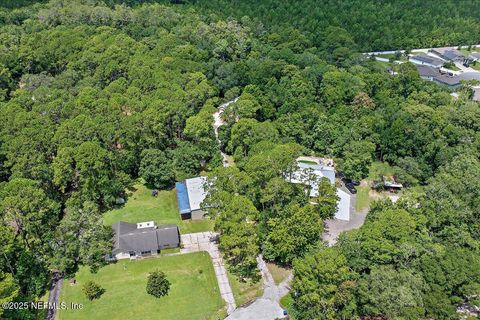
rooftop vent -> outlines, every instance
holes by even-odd
[[[147,221],[149,222],[145,222],[137,223],[137,229],[150,228],[155,227],[155,222],[153,221]]]

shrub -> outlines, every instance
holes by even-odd
[[[150,294],[156,297],[157,298],[168,295],[168,292],[170,288],[170,283],[166,277],[166,275],[161,271],[157,270],[151,273],[150,273],[148,277],[146,290],[148,294]]]
[[[106,291],[101,286],[92,281],[87,281],[89,282],[85,283],[82,289],[87,298],[91,301],[95,299],[97,299]]]

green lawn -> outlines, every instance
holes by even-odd
[[[445,63],[443,67],[447,69],[455,71],[459,71],[461,69],[459,68],[453,63]]]
[[[308,160],[297,160],[298,163],[302,163],[307,164],[317,165],[317,162]]]
[[[213,230],[213,221],[206,219],[198,221],[181,220],[178,208],[175,190],[164,191],[160,191],[157,197],[151,196],[151,190],[141,184],[136,184],[134,192],[128,195],[128,199],[124,206],[105,213],[104,220],[104,225],[111,225],[119,221],[134,223],[145,221],[154,221],[158,224],[178,224],[181,233],[189,233]]]
[[[237,306],[240,306],[256,298],[261,296],[263,293],[262,285],[262,281],[260,280],[254,283],[252,281],[242,282],[234,275],[229,272],[227,267],[227,274],[229,281]]]
[[[473,48],[472,46],[471,50],[464,49],[460,49],[459,51],[466,56],[467,56],[471,53],[473,52],[477,52],[480,51],[480,48]]]
[[[472,63],[468,66],[476,70],[480,70],[480,62],[479,62],[474,63],[476,64]]]
[[[357,212],[369,207],[371,200],[369,196],[370,188],[369,186],[357,186],[355,187],[357,191],[356,198],[355,208]]]
[[[362,210],[368,208],[375,199],[372,199],[369,194],[371,189],[369,184],[373,181],[378,181],[384,176],[390,176],[394,174],[394,170],[389,164],[385,162],[376,161],[371,164],[369,169],[369,173],[366,179],[367,185],[361,185],[355,187],[357,191],[356,198],[355,208],[357,212]]]
[[[384,54],[380,55],[374,55],[377,57],[388,59],[392,59],[397,60],[395,57],[395,54]],[[398,60],[398,61],[407,61],[407,57],[406,56],[402,54]]]
[[[294,300],[291,294],[289,292],[288,294],[281,298],[280,303],[284,309],[285,308],[287,310],[289,317],[289,319],[294,320],[295,318],[293,315],[293,306]]]
[[[232,155],[226,155],[227,161],[230,164],[228,165],[234,167],[235,165],[234,159]]]
[[[291,272],[291,270],[289,270],[278,265],[273,263],[267,263],[267,266],[269,270],[272,275],[274,281],[277,285],[281,283]]]
[[[77,283],[71,286],[68,280],[64,280],[60,301],[65,301],[68,305],[73,302],[83,304],[83,310],[61,310],[58,315],[58,320],[81,319],[140,319],[145,320],[154,319],[158,320],[223,319],[224,313],[224,302],[221,298],[213,268],[209,255],[205,252],[198,252],[189,254],[145,259],[137,261],[120,261],[115,264],[109,265],[100,269],[97,274],[91,274],[87,268],[81,268],[76,276]],[[166,296],[158,299],[146,293],[146,284],[148,273],[156,269],[165,272],[171,284],[170,293]],[[87,300],[82,291],[82,286],[87,280],[92,280],[101,286],[107,291],[97,300],[91,301]]]

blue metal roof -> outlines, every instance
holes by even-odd
[[[185,182],[176,182],[176,189],[178,204],[180,214],[187,214],[191,212],[188,195],[187,188]]]

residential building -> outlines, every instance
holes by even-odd
[[[446,60],[446,61],[457,62],[461,62],[461,63],[465,62],[466,57],[460,52],[457,50],[453,48],[449,47],[444,47],[446,48],[435,48],[430,50],[430,52],[434,54],[440,58]]]
[[[423,65],[439,69],[440,68],[442,67],[445,62],[442,60],[431,56],[423,55],[415,55],[409,57],[409,61],[415,64],[419,65]]]
[[[469,54],[467,58],[468,58],[468,60],[472,62],[480,60],[480,52],[473,52]]]
[[[437,69],[433,68],[429,66],[421,65],[416,65],[419,74],[423,79],[435,82],[439,84],[447,86],[449,89],[453,90],[458,88],[462,86],[461,80],[476,80],[480,81],[480,72],[464,72],[457,75],[450,74],[445,72],[442,72]]]
[[[159,253],[162,250],[170,248],[175,248],[180,246],[180,237],[179,230],[177,225],[166,225],[156,226],[155,222],[153,221],[137,223],[130,223],[119,221],[112,226],[115,235],[114,238],[114,248],[112,254],[115,259],[123,259],[141,256],[146,256]]]
[[[417,71],[418,71],[421,78],[425,80],[433,81],[434,78],[440,74],[438,70],[430,66],[422,65],[416,65]]]
[[[197,177],[185,180],[185,181],[176,183],[176,189],[179,212],[182,218],[182,219],[186,219],[199,220],[205,217],[206,212],[202,209],[201,205],[207,194],[205,188],[207,181],[207,177]]]
[[[306,185],[310,187],[310,197],[314,197],[318,196],[318,186],[317,181],[321,178],[327,178],[332,185],[335,185],[335,170],[333,160],[324,158],[312,157],[300,157],[296,159],[297,163],[296,169],[292,172],[285,175],[285,179],[290,182],[293,183]],[[350,221],[350,215],[351,197],[349,193],[337,187],[336,192],[340,199],[337,205],[337,211],[335,214],[335,219]]]

